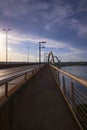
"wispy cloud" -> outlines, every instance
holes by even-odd
[[[23,51],[19,50],[21,51],[19,53],[14,51],[15,46],[15,44],[17,48],[17,45],[21,45],[23,41],[24,42],[27,43],[27,46],[31,46],[31,50],[33,46],[33,44],[37,44],[38,46],[39,41],[46,41],[45,47],[47,48],[51,48],[51,50],[54,50],[55,47],[58,51],[57,50],[56,55],[60,57],[60,59],[62,58],[65,62],[67,58],[68,62],[70,60],[79,60],[77,61],[81,60],[81,59],[80,55],[84,53],[82,50],[71,47],[73,46],[64,42],[57,41],[52,39],[47,39],[49,38],[42,37],[35,35],[32,34],[24,35],[20,33],[15,32],[14,34],[9,35],[9,56],[11,60],[12,58],[10,57],[14,57],[14,53],[15,55],[19,55],[18,57],[28,57],[26,56],[27,54],[28,53],[24,54],[23,55]],[[31,60],[38,60],[38,58],[35,59],[35,53],[33,56],[33,54],[29,57],[31,57]],[[3,44],[0,44],[5,46],[5,40],[3,40],[4,37],[2,37],[2,38]],[[59,51],[62,49],[69,51],[68,52],[62,51],[64,52]],[[5,49],[2,53],[1,51],[2,55],[6,56],[5,55]],[[0,46],[0,51],[2,50],[3,46]],[[33,52],[34,51],[36,51],[37,53],[38,50],[34,48]],[[13,45],[11,49],[11,44]],[[19,59],[17,58],[16,58],[17,60]],[[24,58],[26,59],[28,58]],[[38,53],[37,54],[38,56]]]
[[[52,38],[47,38],[40,36],[32,34],[25,34],[25,35],[20,33],[16,33],[16,32],[12,34],[9,34],[9,42],[12,44],[21,44],[22,42],[29,43],[27,42],[32,43],[38,44],[40,40],[41,41],[46,41],[46,42],[45,46],[47,47],[56,48],[54,47],[61,48],[66,48],[70,46],[70,45],[67,44],[63,42],[51,39]]]
[[[79,59],[80,55],[84,53],[82,49],[80,46],[84,48],[86,51],[87,44],[86,46],[86,42],[84,43],[84,39],[85,40],[87,41],[87,15],[87,9],[86,4],[87,6],[87,0],[71,1],[66,0],[66,2],[63,0],[55,0],[51,1],[51,0],[48,1],[44,0],[40,1],[36,0],[35,1],[27,0],[0,0],[0,24],[0,28],[7,27],[5,28],[11,27],[12,29],[8,36],[9,50],[10,48],[9,52],[14,51],[11,47],[14,46],[14,47],[20,45],[21,47],[22,43],[24,46],[32,44],[32,47],[35,43],[37,46],[39,41],[46,41],[46,48],[57,49],[62,49],[67,51],[65,52],[59,52],[60,54],[58,55],[66,56],[73,57],[74,60],[76,56],[77,58],[75,59]],[[1,52],[0,53],[5,53],[5,34],[4,32],[2,38],[0,38],[0,48]],[[82,40],[81,44],[79,42]],[[2,52],[2,48],[4,48],[3,50]],[[83,44],[85,45],[84,47]],[[77,47],[78,44],[78,49]],[[18,52],[21,53],[23,52]]]
[[[87,39],[87,23],[83,23],[81,22],[77,19],[72,18],[69,22],[68,20],[69,28],[70,28],[76,32],[78,34],[76,35]]]

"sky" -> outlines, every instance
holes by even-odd
[[[43,62],[44,58],[44,53],[49,53],[50,51],[62,61],[66,62],[67,61],[87,61],[87,0],[0,0],[0,61],[5,61],[6,59],[6,31],[3,31],[3,29],[12,29],[7,33],[8,49],[8,61],[18,61],[16,62],[24,61],[28,61],[28,47],[29,49],[29,61],[36,62],[38,62],[39,44],[39,42],[45,41],[47,43],[45,44],[41,44],[41,47],[45,46],[45,49],[41,48],[42,60]]]

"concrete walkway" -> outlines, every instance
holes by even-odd
[[[21,94],[20,92],[20,96],[15,99],[18,105],[15,109],[14,119],[13,123],[13,127],[12,130],[80,130],[71,113],[60,91],[51,74],[49,70],[49,69],[48,65],[47,67],[44,67],[40,72],[36,74],[36,76],[29,81],[25,86],[25,88]]]

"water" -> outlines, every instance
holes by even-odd
[[[65,77],[66,83],[66,94],[67,98],[70,103],[72,102],[73,106],[74,109],[80,120],[80,121],[82,120],[81,124],[82,126],[83,128],[84,126],[84,130],[86,130],[87,126],[87,118],[86,120],[87,116],[86,118],[87,112],[87,87],[83,86],[82,85],[78,83],[73,80],[72,81],[74,83],[73,100],[71,98],[70,85],[71,81],[69,81],[72,79]],[[73,74],[82,78],[86,80],[87,80],[87,66],[68,66],[66,67],[62,67],[61,69],[69,73]]]
[[[61,69],[67,72],[75,75],[86,80],[87,80],[87,66],[69,66],[65,67],[62,67]],[[78,83],[74,81],[74,82],[79,89],[81,88],[81,85]],[[87,88],[85,87],[83,87],[85,91],[85,88],[87,91]],[[67,81],[68,83],[68,77],[66,77]],[[83,89],[82,88],[82,90],[83,90]]]
[[[67,66],[67,67],[62,67],[61,69],[67,72],[73,74],[81,78],[82,78],[84,79],[87,80],[87,66]],[[78,83],[79,83],[73,80],[73,83],[74,83],[74,87],[77,91],[76,91],[76,96],[78,91],[80,91],[81,93],[84,94],[85,96],[87,96],[87,87],[85,87]],[[66,91],[67,91],[68,96],[70,94],[70,84],[71,84],[71,79],[65,76],[65,81],[66,81]],[[84,100],[87,103],[87,98]],[[81,97],[81,95],[78,96]],[[61,77],[62,78],[62,77]],[[62,79],[61,79],[62,80]]]
[[[87,81],[87,66],[68,66],[66,67],[62,67],[61,69],[65,70],[65,71],[80,77],[86,79]],[[17,81],[13,80],[9,86],[9,88],[11,88],[15,86],[14,84],[17,83],[19,83],[20,79],[15,80]],[[70,79],[66,77],[67,86],[66,84],[67,89],[67,91],[70,85],[71,80]],[[9,69],[6,70],[0,70],[0,74],[2,75],[3,73],[3,76],[5,72],[5,74],[8,73]],[[3,87],[0,87],[0,95],[3,95],[1,94],[5,92],[4,84]],[[87,90],[87,88],[85,88],[84,87],[82,89],[81,85],[79,85],[75,83],[77,87],[81,89],[81,91],[84,90],[85,92],[85,89]],[[23,79],[22,78],[22,80],[23,80]],[[62,82],[61,81],[61,83],[62,83]],[[13,85],[12,86],[12,84],[13,84]],[[69,89],[69,91],[70,91],[70,90]]]
[[[68,67],[64,67],[60,68],[70,73],[80,77],[87,80],[87,66],[66,66]]]

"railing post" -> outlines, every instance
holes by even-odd
[[[58,73],[56,69],[56,79],[58,82]]]
[[[66,93],[65,82],[65,77],[63,75],[63,92],[66,97]]]
[[[25,73],[25,80],[27,80],[27,73]]]
[[[58,82],[60,88],[60,82],[59,71],[58,72]]]
[[[54,73],[55,78],[56,80],[56,69]]]
[[[5,97],[8,97],[8,83],[6,83],[5,86]]]
[[[51,71],[54,76],[54,71],[52,67],[51,70]]]
[[[56,82],[58,78],[58,73],[56,69]]]
[[[71,94],[70,93],[71,98],[71,105],[73,108],[74,102],[74,85],[72,81],[71,84],[71,88],[70,86],[71,90],[70,92]]]
[[[34,75],[34,68],[32,71],[32,75]]]

